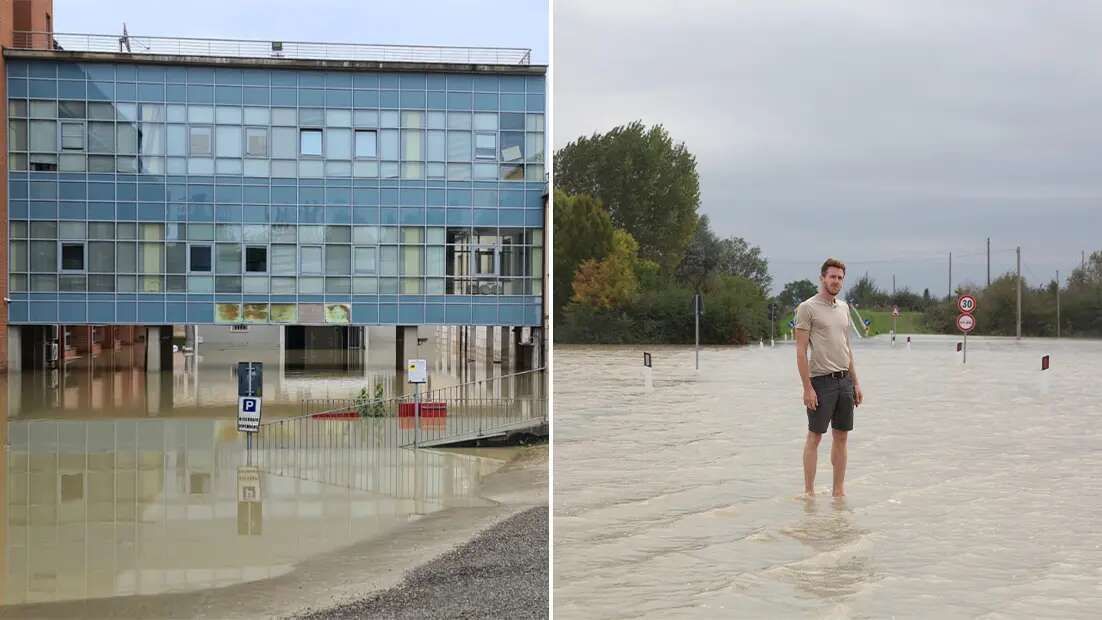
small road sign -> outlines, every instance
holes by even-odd
[[[899,310],[898,306],[893,306],[893,309],[891,315],[894,318],[898,318],[901,314]]]
[[[790,328],[794,328],[796,323],[792,320],[791,319],[788,323],[788,325]]]
[[[871,325],[871,320],[867,319],[866,318],[863,322],[866,327],[872,326]]]
[[[970,295],[962,295],[958,300],[958,308],[962,313],[969,314],[973,313],[976,308],[976,299]]]
[[[966,334],[974,330],[976,324],[976,320],[974,316],[968,313],[959,315],[956,321],[958,327],[962,332]]]
[[[427,383],[427,361],[424,359],[410,359],[407,366],[408,374],[408,383],[421,384]]]
[[[255,397],[244,396],[239,397],[238,430],[244,432],[258,432],[261,418],[262,401],[261,397]]]

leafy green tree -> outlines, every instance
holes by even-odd
[[[699,218],[697,226],[692,237],[676,270],[677,277],[694,291],[701,291],[710,277],[717,272],[724,258],[723,245],[710,228],[710,221],[708,215],[704,215]]]
[[[556,189],[554,201],[554,296],[553,305],[555,317],[558,318],[572,295],[572,283],[578,267],[586,260],[604,258],[613,247],[614,231],[610,216],[598,201],[587,195],[572,196]]]
[[[613,248],[603,260],[587,259],[579,266],[572,284],[573,295],[572,301],[598,308],[608,309],[622,307],[631,301],[637,293],[639,287],[636,271],[638,245],[627,231],[617,229],[614,233]]]
[[[569,143],[555,154],[554,172],[556,186],[569,193],[591,195],[605,205],[615,226],[626,230],[639,242],[641,258],[655,261],[669,273],[678,265],[695,229],[700,198],[699,182],[695,158],[682,143],[675,143],[661,124],[647,128],[640,120],[615,128],[606,133],[583,137]]]
[[[746,278],[758,285],[762,292],[768,291],[772,284],[772,278],[769,273],[767,260],[762,256],[760,248],[756,246],[750,246],[742,237],[730,237],[719,242],[720,248],[720,257],[719,272],[726,275]]]
[[[809,279],[788,282],[784,287],[781,293],[777,296],[777,300],[781,307],[781,313],[786,312],[818,293],[818,286]]]

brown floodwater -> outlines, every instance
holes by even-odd
[[[915,336],[912,347],[878,338],[856,343],[856,362],[867,401],[857,410],[851,439],[845,499],[831,499],[830,436],[820,445],[816,498],[804,499],[801,457],[806,425],[793,346],[705,348],[695,372],[691,347],[653,347],[653,390],[645,387],[641,347],[556,346],[554,386],[554,609],[559,618],[853,617],[1094,618],[1102,604],[1102,475],[1102,398],[1097,391],[1102,342],[969,338],[967,365],[960,363],[952,337]],[[1041,373],[1040,359],[1050,353],[1053,368]]]

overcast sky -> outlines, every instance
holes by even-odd
[[[803,276],[816,280],[820,262],[831,254],[849,263],[850,285],[866,270],[888,289],[894,272],[898,285],[943,296],[948,288],[948,253],[954,252],[953,281],[985,282],[985,237],[992,237],[992,275],[1014,269],[1014,246],[1023,246],[1023,274],[1032,283],[1066,274],[1080,263],[1080,250],[1102,250],[1102,3],[1076,0],[975,2],[927,0],[703,1],[555,0],[555,145],[636,119],[662,124],[697,157],[702,189],[702,207],[721,236],[738,235],[763,248],[778,286]]]
[[[365,43],[381,44],[510,47],[533,49],[533,63],[546,64],[548,59],[548,0],[403,0],[193,0],[174,2],[143,0],[54,0],[54,30],[60,33],[120,34],[125,20],[129,34],[208,38],[279,39],[287,41]]]

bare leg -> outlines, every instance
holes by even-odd
[[[808,432],[803,453],[803,458],[805,481],[805,493],[808,495],[814,495],[814,483],[817,465],[817,451],[822,435],[808,430]]]
[[[844,488],[844,481],[848,455],[847,448],[848,431],[832,430],[833,439],[831,451],[831,460],[833,468],[833,490],[832,495],[836,497],[840,497],[845,495]]]

